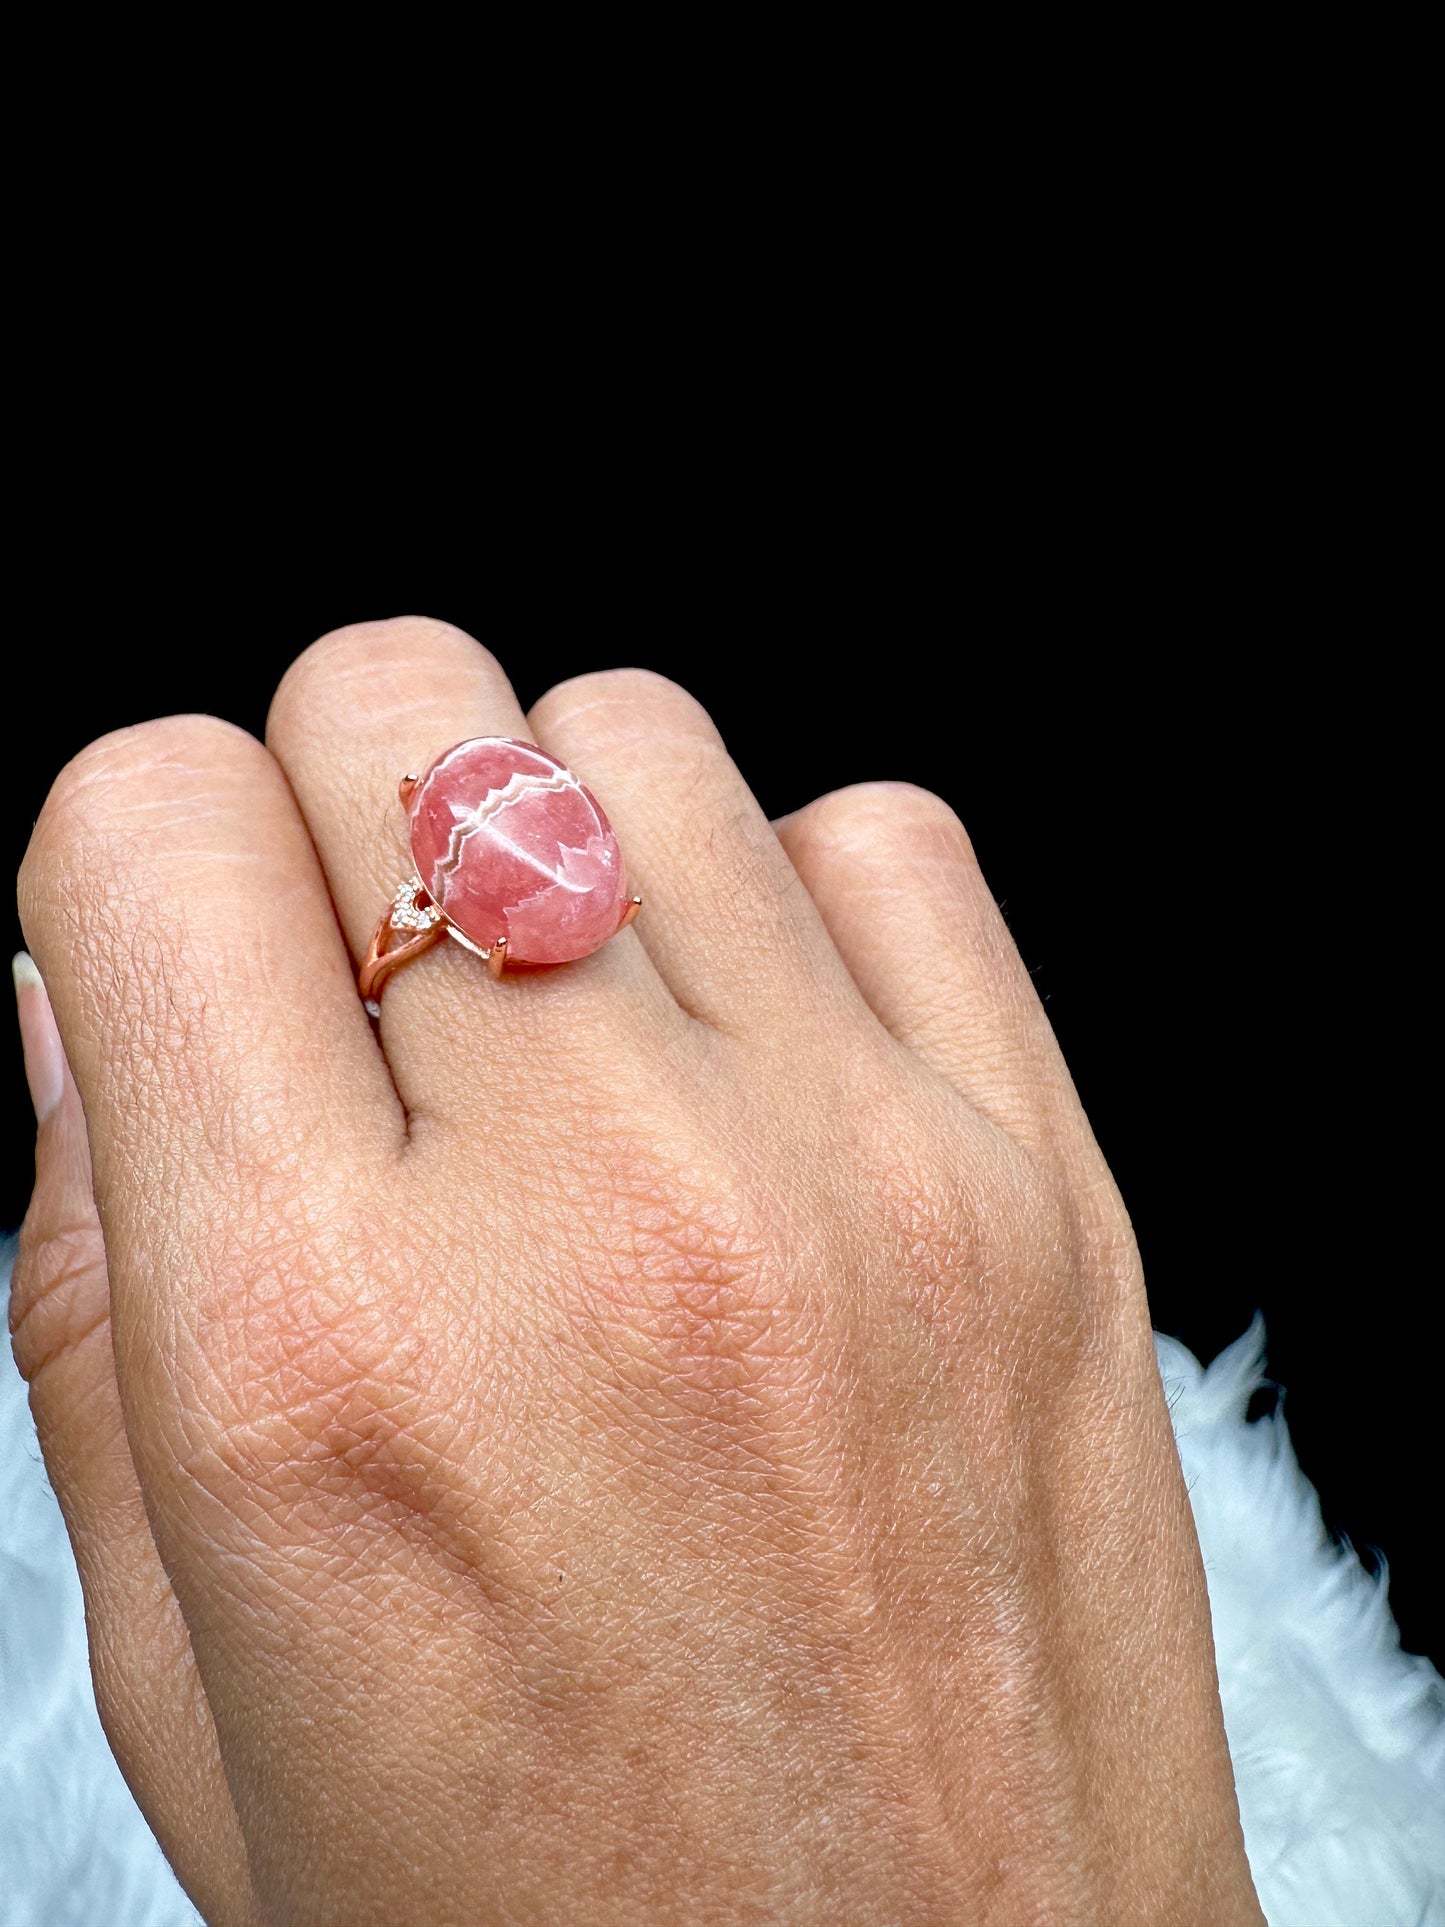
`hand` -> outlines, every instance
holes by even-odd
[[[648,673],[600,673],[557,687],[524,719],[497,663],[454,629],[413,619],[340,631],[312,647],[280,685],[265,748],[220,722],[180,717],[105,737],[64,771],[43,811],[21,876],[22,921],[54,1006],[30,983],[20,1005],[40,1123],[36,1189],[13,1286],[14,1341],[84,1580],[98,1701],[118,1759],[182,1880],[214,1927],[491,1927],[491,1923],[1127,1927],[1257,1922],[1215,1687],[1206,1597],[1127,1218],[961,825],[935,797],[887,783],[837,793],[770,827],[694,701]],[[375,1030],[355,994],[354,962],[406,865],[395,783],[455,740],[529,734],[573,766],[609,811],[645,906],[641,920],[583,963],[497,982],[449,943],[394,976]]]

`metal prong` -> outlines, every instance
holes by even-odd
[[[622,912],[617,927],[618,932],[624,929],[635,920],[642,906],[642,896],[635,895],[629,899]]]
[[[419,780],[419,776],[415,774],[408,774],[401,778],[398,788],[399,799],[403,807],[407,807]]]
[[[487,954],[487,967],[492,978],[496,979],[501,977],[506,962],[507,940],[504,936],[494,941]]]

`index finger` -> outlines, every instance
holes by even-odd
[[[98,1201],[119,1294],[141,1264],[153,1281],[184,1273],[205,1228],[257,1207],[266,1196],[301,1198],[343,1164],[382,1154],[400,1143],[406,1124],[382,1056],[355,993],[348,957],[307,832],[280,768],[261,745],[241,730],[207,717],[178,717],[117,732],[94,743],[62,771],[40,816],[20,874],[20,908],[28,944],[45,978],[88,1119]]]

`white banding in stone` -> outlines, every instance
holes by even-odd
[[[444,898],[446,881],[454,874],[461,861],[467,839],[489,824],[493,825],[493,834],[522,861],[535,867],[553,883],[555,879],[542,861],[496,831],[493,821],[503,810],[528,795],[579,792],[582,786],[571,770],[560,769],[546,774],[520,771],[514,773],[503,788],[491,790],[479,803],[463,812],[452,806],[456,818],[449,840],[447,853],[435,865],[432,888]]]

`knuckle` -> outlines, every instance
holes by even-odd
[[[755,1463],[762,1440],[808,1397],[817,1369],[816,1322],[766,1212],[729,1164],[704,1156],[676,1164],[627,1146],[607,1159],[607,1181],[588,1211],[592,1243],[569,1304],[585,1375],[594,1391],[600,1388],[609,1406],[665,1428],[669,1437],[731,1460],[742,1454]]]
[[[230,1246],[214,1253],[190,1314],[181,1366],[191,1392],[184,1452],[191,1474],[233,1502],[260,1492],[281,1502],[365,1491],[402,1498],[425,1486],[440,1452],[441,1421],[427,1431],[420,1416],[447,1410],[431,1389],[438,1362],[390,1281],[385,1255],[344,1235],[312,1234],[293,1225],[275,1223],[236,1232]]]
[[[1131,1217],[1110,1174],[1099,1158],[1096,1170],[1073,1181],[1069,1193],[1075,1241],[1081,1268],[1094,1296],[1104,1310],[1114,1310],[1134,1298],[1143,1299],[1143,1267]]]
[[[1027,1361],[1027,1369],[1053,1382],[1073,1376],[1094,1352],[1101,1327],[1078,1234],[1077,1216],[1069,1190],[1022,1148],[993,1129],[906,1141],[885,1121],[871,1149],[866,1183],[858,1187],[880,1218],[884,1244],[896,1254],[895,1292],[925,1349],[959,1360],[986,1380],[991,1360]],[[933,1143],[932,1153],[920,1154],[919,1141]]]
[[[265,787],[280,785],[279,771],[263,747],[246,733],[209,717],[173,717],[100,740],[63,772],[37,824],[19,876],[20,917],[51,983],[65,986],[74,1033],[86,1046],[102,1041],[107,1061],[134,1067],[160,1100],[211,1091],[219,1065],[234,1062],[237,1088],[249,1098],[253,1072],[227,1035],[227,1013],[196,961],[208,954],[207,933],[235,899],[215,891],[194,889],[197,856],[207,845],[229,857],[242,845],[249,860],[263,861],[264,844],[253,833]],[[243,901],[243,869],[229,862],[224,883]]]
[[[570,728],[585,717],[589,734],[602,738],[630,739],[661,727],[670,735],[692,738],[711,747],[720,745],[718,733],[704,706],[682,686],[657,672],[640,668],[622,668],[584,673],[554,686],[535,705],[531,715],[538,728]]]
[[[237,786],[276,776],[269,754],[244,729],[205,715],[178,715],[103,735],[70,760],[52,784],[19,869],[17,888],[22,923],[64,911],[73,901],[122,896],[130,874],[143,872],[157,837],[172,835],[178,806],[194,812]]]
[[[452,665],[474,670],[479,662],[496,664],[490,653],[458,627],[441,620],[414,614],[342,626],[321,636],[288,666],[272,701],[267,734],[286,724],[299,708],[309,706],[321,690],[394,672],[414,678],[417,671]]]
[[[1035,1158],[1019,1158],[1022,1176],[1015,1193],[1002,1274],[1007,1283],[1017,1344],[1035,1382],[1060,1392],[1101,1383],[1112,1376],[1127,1299],[1112,1287],[1106,1288],[1095,1242],[1082,1223],[1075,1189],[1063,1174],[1046,1171]]]
[[[848,786],[818,799],[803,812],[802,828],[812,846],[844,858],[862,853],[902,856],[914,863],[921,854],[973,864],[973,850],[965,828],[953,809],[935,793],[910,783],[887,781]]]
[[[238,768],[248,774],[269,761],[263,748],[247,732],[216,717],[180,714],[121,729],[95,740],[67,763],[56,778],[39,816],[21,869],[22,885],[58,861],[87,853],[97,840],[123,836],[133,815],[157,797],[156,778],[199,778],[207,787]],[[162,797],[166,813],[173,814],[173,796]]]
[[[109,1295],[104,1244],[100,1226],[94,1218],[56,1226],[38,1226],[28,1217],[21,1231],[12,1280],[9,1313],[12,1345],[18,1371],[27,1382],[33,1382],[46,1366],[76,1351],[109,1323]]]
[[[855,1193],[866,1202],[865,1237],[881,1231],[883,1247],[894,1256],[894,1282],[908,1300],[952,1331],[976,1331],[994,1271],[993,1232],[1010,1182],[1007,1153],[982,1132],[954,1138],[945,1156],[936,1151],[932,1136],[909,1136],[907,1121],[881,1108],[872,1116]]]

